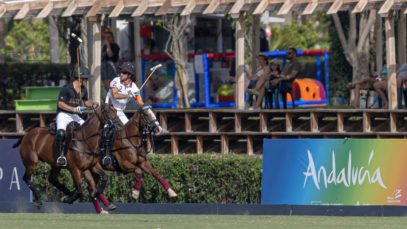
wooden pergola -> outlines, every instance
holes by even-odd
[[[91,23],[91,31],[88,44],[92,45],[92,54],[93,58],[90,64],[92,73],[96,76],[91,82],[91,95],[94,100],[100,98],[100,90],[94,90],[100,88],[100,69],[101,29],[97,19],[98,15],[108,15],[111,19],[124,15],[133,17],[135,26],[136,41],[139,45],[140,17],[147,15],[160,16],[167,14],[178,14],[182,15],[199,14],[229,13],[236,21],[236,70],[237,84],[235,100],[237,109],[244,109],[244,35],[246,31],[244,27],[244,12],[251,12],[255,15],[260,15],[266,11],[273,11],[280,15],[285,15],[294,10],[308,16],[318,11],[334,14],[340,11],[350,11],[355,14],[371,9],[377,9],[379,14],[385,17],[386,45],[386,55],[389,72],[389,109],[397,109],[396,68],[396,53],[394,29],[392,23],[392,11],[400,10],[403,14],[407,14],[407,0],[95,0],[91,1],[81,0],[32,0],[10,1],[0,0],[0,18],[10,18],[17,20],[32,18],[45,18],[51,15],[65,17],[76,15],[82,15]],[[135,49],[138,74],[141,75],[140,58],[140,47],[136,45]],[[406,47],[399,48],[399,52],[406,52]],[[402,41],[405,47],[406,35],[404,33]]]

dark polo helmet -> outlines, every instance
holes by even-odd
[[[135,75],[135,68],[134,64],[129,62],[126,62],[122,64],[119,68],[119,73],[126,72],[132,74],[130,75]]]
[[[81,66],[80,67],[79,71],[80,75],[78,75],[78,67],[75,66],[73,70],[71,72],[71,77],[72,79],[76,79],[80,77],[81,78],[85,79],[89,79],[91,76],[92,78],[92,76],[88,68]]]

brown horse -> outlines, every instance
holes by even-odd
[[[142,170],[153,176],[163,187],[167,192],[170,198],[174,198],[178,196],[165,179],[156,171],[146,157],[147,153],[145,143],[146,138],[149,132],[155,130],[160,133],[161,129],[156,120],[154,113],[149,108],[144,110],[136,111],[133,115],[129,122],[120,129],[114,131],[113,139],[114,139],[113,145],[111,151],[112,156],[117,160],[118,168],[112,165],[104,167],[106,169],[111,171],[120,170],[121,172],[128,173],[134,172],[136,175],[136,181],[135,188],[132,192],[132,197],[138,200],[140,192],[142,174]]]
[[[69,191],[66,186],[60,183],[58,178],[61,168],[56,165],[56,160],[58,156],[54,148],[54,142],[55,136],[49,133],[48,129],[43,127],[34,128],[28,131],[13,147],[16,147],[21,144],[20,150],[20,154],[23,163],[26,169],[23,179],[26,183],[33,193],[35,202],[38,208],[42,205],[39,193],[30,178],[36,169],[38,161],[42,161],[51,165],[51,170],[48,178],[49,182],[66,195],[61,199],[65,203],[72,203],[82,196],[81,177],[83,171],[97,213],[103,212],[97,200],[98,196],[105,204],[105,199],[102,193],[106,185],[108,178],[98,162],[99,160],[98,146],[101,126],[112,120],[117,119],[116,110],[110,105],[102,105],[95,109],[88,120],[81,126],[77,130],[67,133],[67,138],[71,139],[67,144],[67,150],[65,155],[67,159],[67,168],[71,174],[76,188],[74,192]],[[101,183],[97,188],[92,176],[86,176],[88,170],[102,178]]]

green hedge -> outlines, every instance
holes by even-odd
[[[185,155],[175,156],[149,155],[149,159],[158,172],[169,182],[172,187],[178,194],[177,203],[225,203],[248,204],[260,204],[262,158],[257,156],[206,154],[202,155]],[[135,181],[135,174],[119,174],[109,172],[109,184],[105,191],[106,198],[114,202],[134,202],[131,196]],[[149,203],[167,203],[171,201],[166,192],[154,178],[144,172],[140,198],[138,202]],[[50,185],[47,181],[49,166],[41,163],[34,177],[34,181],[40,190],[44,201],[56,201],[63,195]],[[64,175],[59,177],[61,181],[73,190],[72,180],[67,171],[64,171]],[[87,191],[84,201],[88,200]]]

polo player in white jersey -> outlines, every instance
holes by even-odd
[[[148,120],[154,124],[154,131],[156,134],[160,133],[162,129],[157,120],[155,115],[152,111],[150,105],[145,105],[140,95],[140,91],[135,82],[132,81],[132,78],[135,74],[135,68],[133,64],[127,62],[120,65],[118,77],[114,78],[110,83],[110,88],[108,93],[106,97],[105,103],[107,103],[111,100],[113,106],[117,111],[117,115],[121,121],[124,126],[129,120],[124,112],[128,103],[132,99],[134,99],[138,105],[148,117]],[[109,146],[101,148],[101,153],[107,155],[107,156],[102,159],[102,164],[105,165],[110,164],[111,161],[110,156],[110,152],[105,152]],[[109,140],[111,133],[106,127],[104,130],[105,139]]]

